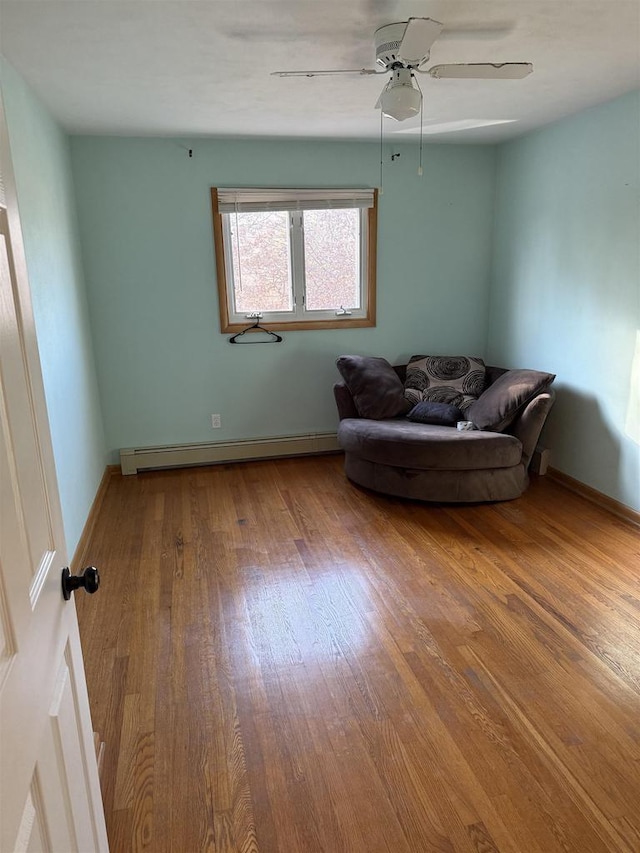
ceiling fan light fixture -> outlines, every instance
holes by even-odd
[[[383,114],[398,121],[403,121],[416,115],[420,112],[422,97],[421,92],[414,86],[409,69],[398,69],[393,72],[393,77],[380,97],[379,104]]]

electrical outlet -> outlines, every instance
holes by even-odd
[[[212,414],[211,417],[211,427],[214,429],[221,428],[221,415],[219,414]]]

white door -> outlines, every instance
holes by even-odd
[[[66,602],[61,593],[61,570],[67,563],[56,480],[19,223],[8,154],[7,131],[0,101],[0,176],[5,178],[8,211],[0,204],[0,693],[0,853],[51,851],[58,853],[108,851],[74,599]],[[73,414],[73,401],[69,401],[70,418]]]

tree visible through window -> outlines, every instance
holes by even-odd
[[[215,245],[221,307],[221,326],[223,331],[235,331],[246,326],[252,316],[260,315],[270,328],[330,328],[342,326],[370,326],[375,324],[375,257],[376,195],[374,190],[220,190],[212,189]]]
[[[229,214],[229,228],[232,242],[231,251],[233,263],[233,290],[235,309],[238,313],[291,311],[292,307],[292,294],[290,284],[289,218],[286,211]]]
[[[303,212],[304,249],[307,310],[329,310],[337,306],[360,309],[360,211],[352,209],[340,210],[311,210]]]

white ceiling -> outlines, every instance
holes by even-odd
[[[374,67],[373,33],[376,27],[413,16],[429,16],[444,23],[444,31],[432,49],[430,63],[532,61],[535,73],[521,81],[419,79],[425,96],[424,118],[427,141],[490,142],[510,138],[640,86],[640,3],[615,0],[523,0],[201,0],[0,0],[0,51],[22,75],[68,132],[124,135],[337,138],[375,139],[379,136],[380,113],[372,108],[387,77],[348,77],[282,78],[270,77],[270,71],[283,70]],[[401,123],[385,120],[385,134],[394,131],[397,140],[416,140],[419,119]],[[497,122],[479,128],[477,122]]]

